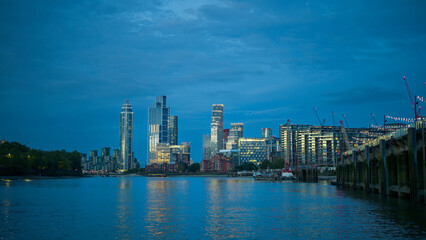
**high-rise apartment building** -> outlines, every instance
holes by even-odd
[[[347,150],[343,131],[345,131],[348,137],[348,142],[349,148],[356,146],[374,138],[382,131],[374,128],[347,128],[344,130],[340,127],[336,126],[322,126],[300,125],[294,125],[286,124],[280,126],[281,150],[281,155],[290,166],[303,165],[314,165],[318,166],[325,165],[336,165],[340,154],[341,153]]]
[[[169,133],[170,145],[178,145],[178,116],[170,116],[170,122]]]
[[[111,147],[105,147],[101,149],[101,155],[102,157],[109,156],[110,156],[110,153]]]
[[[244,135],[244,124],[242,123],[231,123],[231,126],[228,138],[226,145],[226,149],[229,150],[234,150],[238,149],[238,139],[243,137]]]
[[[157,158],[157,154],[156,147],[157,149],[157,144],[162,143],[170,143],[169,138],[169,126],[170,112],[170,108],[166,106],[166,96],[158,96],[155,101],[152,108],[148,108],[148,163],[154,163]]]
[[[120,162],[119,160],[120,158],[120,154],[119,149],[113,149],[112,154],[112,159],[114,166],[114,171],[117,170]]]
[[[156,147],[156,159],[150,162],[153,163],[161,164],[164,163],[170,163],[170,145],[167,143],[158,143]]]
[[[133,114],[132,107],[128,100],[123,104],[120,116],[120,131],[119,135],[120,141],[119,143],[120,161],[118,168],[121,170],[127,170],[132,168],[133,160],[133,150],[132,146],[133,134]]]
[[[210,156],[212,157],[217,153],[223,148],[223,104],[213,104],[212,118],[211,125],[211,146],[210,148],[211,152]]]
[[[209,134],[205,134],[204,136],[203,134],[203,159],[201,160],[206,160],[210,159],[211,150],[210,149],[210,144],[211,146],[210,140],[210,136]]]
[[[226,149],[226,144],[228,140],[229,132],[230,134],[230,129],[223,129],[223,145],[221,149]]]
[[[272,138],[272,128],[261,128],[261,138],[265,138],[269,139]]]
[[[189,167],[190,163],[190,143],[188,142],[182,142],[182,144],[180,145],[174,145],[170,146],[170,163],[184,163],[188,165]]]
[[[280,135],[282,151],[282,156],[286,163],[290,164],[291,167],[295,167],[298,163],[301,164],[305,161],[302,158],[304,152],[306,152],[307,145],[307,141],[303,134],[309,132],[311,125],[294,125],[286,124],[280,126]]]

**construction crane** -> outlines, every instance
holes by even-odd
[[[403,76],[403,78],[405,82],[405,83],[409,96],[413,109],[415,110],[415,105],[413,101],[413,100],[408,84],[405,76]]]
[[[417,102],[418,104],[416,97],[417,96],[412,97],[411,92],[409,88],[408,83],[405,76],[403,76],[404,81],[408,92],[412,107],[413,107],[415,115],[415,120],[418,120],[416,119],[421,118],[418,114],[417,109]],[[414,98],[414,102],[413,100]]]
[[[345,125],[344,127],[343,121],[340,121],[340,123],[343,133],[345,141],[346,150],[350,150],[350,146],[347,133],[346,132]]]
[[[371,116],[376,126],[380,125],[378,124],[373,113],[371,113]]]
[[[316,108],[313,108],[313,110],[320,124],[320,126],[323,126],[323,124],[320,119],[317,113]],[[325,119],[324,120],[325,122]]]
[[[335,117],[334,119],[335,114],[336,113],[332,112],[333,124],[334,127],[335,125]]]
[[[343,114],[343,117],[345,121],[347,127],[349,128],[348,122],[347,122],[345,114]]]
[[[315,109],[314,107],[315,116],[317,116],[318,122],[319,122],[321,127],[324,126],[325,121],[325,117],[324,119],[321,123],[321,119],[320,121],[317,111],[316,107]]]

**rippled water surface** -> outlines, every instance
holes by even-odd
[[[86,178],[64,179],[0,181],[0,239],[227,239],[231,238],[244,239],[347,239],[374,238],[388,239],[403,238],[426,238],[426,211],[423,205],[411,205],[408,201],[365,194],[361,191],[343,190],[324,183],[256,182],[249,178],[188,177],[151,178],[141,177],[90,177]]]

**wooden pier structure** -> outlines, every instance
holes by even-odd
[[[348,187],[382,194],[386,196],[392,196],[408,198],[413,202],[421,202],[426,204],[426,199],[425,195],[426,189],[425,133],[426,121],[422,120],[411,125],[380,137],[363,145],[356,147],[349,151],[343,153],[341,159],[338,163],[337,168],[337,185],[343,187]]]

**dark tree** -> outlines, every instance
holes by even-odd
[[[200,163],[194,163],[190,165],[188,169],[189,169],[190,172],[196,172],[200,170]]]

